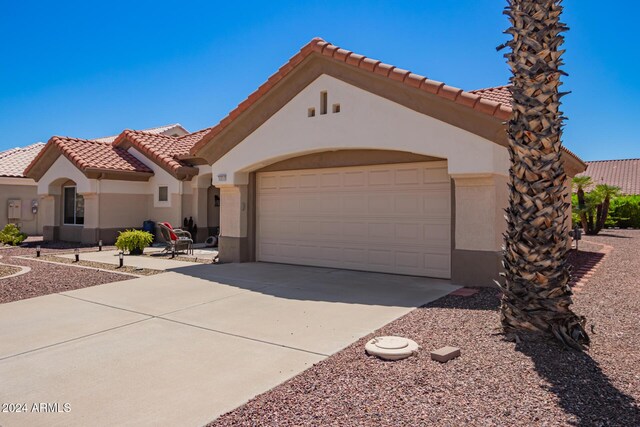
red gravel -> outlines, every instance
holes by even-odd
[[[128,276],[74,267],[46,263],[34,260],[26,260],[13,257],[18,256],[35,255],[35,248],[18,248],[0,249],[1,263],[32,267],[31,271],[19,276],[0,280],[0,303],[4,303],[60,292],[83,288],[96,285],[129,279]],[[69,245],[57,245],[53,247],[46,247],[42,249],[42,254],[69,253]],[[97,250],[94,248],[83,248],[82,251]]]
[[[579,248],[590,253],[600,250],[598,242],[615,247],[575,297],[574,310],[588,318],[588,326],[595,325],[591,349],[583,354],[561,348],[556,342],[542,341],[529,337],[519,344],[504,341],[496,332],[499,326],[497,290],[485,289],[470,297],[448,296],[411,312],[279,386],[255,398],[242,407],[224,415],[211,424],[216,426],[295,425],[460,426],[550,426],[567,425],[590,426],[640,426],[640,280],[639,231],[607,230],[606,235],[586,238]],[[375,335],[401,335],[414,339],[423,347],[417,356],[398,362],[384,362],[364,354],[364,343]],[[445,345],[461,346],[462,356],[445,364],[430,361],[428,351]],[[577,268],[601,256],[585,253],[571,256]]]

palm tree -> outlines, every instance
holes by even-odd
[[[561,158],[561,135],[564,117],[559,109],[561,95],[559,91],[563,50],[558,50],[563,42],[562,32],[568,29],[560,20],[562,9],[561,0],[509,0],[505,12],[512,26],[505,32],[512,37],[504,46],[511,49],[505,56],[512,72],[513,113],[508,123],[509,151],[511,159],[509,205],[506,210],[507,224],[503,262],[505,269],[505,282],[502,286],[501,320],[506,337],[517,338],[519,332],[535,332],[555,337],[566,345],[582,351],[590,340],[584,328],[585,318],[577,316],[570,308],[572,293],[568,284],[570,276],[567,266],[568,232],[564,224],[568,206],[563,196],[563,189],[567,178]]]
[[[577,193],[578,205],[576,211],[579,215],[582,227],[586,231],[588,230],[587,215],[587,205],[585,199],[585,193],[584,189],[592,185],[592,179],[588,176],[584,175],[574,177],[572,181],[577,188]]]
[[[600,202],[597,206],[596,215],[596,222],[594,232],[593,234],[597,234],[604,228],[608,215],[611,199],[620,195],[621,189],[618,187],[605,184],[598,184],[594,191]]]
[[[596,235],[604,228],[607,219],[612,198],[619,196],[621,191],[619,187],[603,184],[598,184],[592,192],[585,193],[584,189],[592,185],[593,183],[590,177],[586,176],[573,177],[573,183],[577,188],[577,205],[574,209],[580,218],[581,224],[586,234],[591,235]]]

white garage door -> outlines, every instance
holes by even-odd
[[[257,260],[264,261],[436,277],[450,278],[451,225],[451,190],[446,162],[416,163],[257,173]]]

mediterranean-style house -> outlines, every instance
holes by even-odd
[[[491,285],[498,277],[507,192],[509,161],[505,123],[511,112],[511,97],[507,86],[468,92],[338,47],[320,39],[313,39],[216,126],[176,137],[126,130],[110,143],[54,136],[24,172],[38,183],[45,238],[90,242],[114,240],[117,230],[140,225],[144,219],[177,223],[190,216],[205,233],[196,237],[201,240],[215,227],[220,227],[220,261],[225,262],[264,261],[446,278],[460,284]],[[566,193],[570,195],[570,178],[587,167],[575,154],[563,149],[562,156],[567,174]]]

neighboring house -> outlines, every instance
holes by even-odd
[[[36,143],[26,147],[11,149],[0,153],[0,230],[8,223],[14,223],[24,232],[28,234],[42,234],[42,224],[39,220],[39,205],[36,182],[32,179],[24,175],[23,171],[36,156],[45,145],[44,143]]]
[[[45,147],[24,172],[37,181],[43,220],[43,235],[46,240],[60,240],[94,243],[101,239],[105,243],[113,243],[119,231],[129,228],[140,228],[145,220],[167,221],[176,226],[181,226],[184,218],[195,216],[199,230],[197,240],[202,241],[218,226],[215,202],[219,191],[211,186],[211,174],[201,173],[197,162],[187,163],[176,158],[187,153],[202,132],[190,134],[185,131],[179,132],[180,136],[172,136],[145,131],[124,130],[120,135],[97,140],[88,140],[57,136],[50,139]],[[207,222],[209,217],[212,225],[210,231]]]
[[[591,190],[595,185],[604,184],[620,187],[622,194],[628,195],[636,195],[640,194],[640,159],[620,159],[618,160],[610,160],[592,161],[586,162],[587,168],[585,172],[578,174],[578,176],[586,175],[592,178],[593,186],[586,190]]]
[[[498,278],[505,221],[509,160],[505,122],[511,116],[510,94],[506,86],[467,92],[340,48],[315,38],[216,126],[177,138],[126,130],[109,145],[54,137],[26,173],[38,181],[38,192],[47,202],[45,233],[49,238],[75,236],[89,242],[147,218],[173,221],[192,215],[198,225],[220,226],[220,256],[221,262],[265,261],[447,278],[461,284],[490,285]],[[75,195],[84,195],[84,222],[72,233],[57,216],[65,199],[74,200]],[[586,166],[575,154],[563,149],[562,158],[568,177],[584,171]],[[76,190],[65,189],[72,180]],[[569,178],[566,182],[567,198],[570,190]]]
[[[177,123],[153,128],[140,130],[143,132],[147,133],[167,136],[178,137],[186,135],[190,133],[181,125]],[[111,143],[120,135],[113,135],[110,136],[93,139],[93,141]]]

